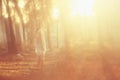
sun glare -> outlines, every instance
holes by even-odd
[[[77,15],[84,16],[93,16],[94,14],[93,9],[94,5],[93,7],[94,3],[94,0],[72,0],[70,4],[70,8],[72,13],[70,14],[73,16]]]
[[[53,18],[56,19],[59,17],[59,9],[58,8],[54,8],[53,11]]]
[[[24,8],[25,5],[24,0],[19,0],[18,5],[20,8]]]

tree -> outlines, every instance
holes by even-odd
[[[38,34],[40,38],[38,38],[42,46],[43,46],[42,37],[41,36],[41,32],[40,32],[43,26],[46,30],[45,33],[44,37],[45,35],[45,40],[49,47],[49,49],[51,45],[50,42],[50,24],[51,26],[50,21],[51,23],[50,19],[51,0],[47,1],[49,0],[34,0],[32,1],[28,0],[24,0],[25,6],[24,4],[24,9],[23,7],[21,8],[18,4],[20,0],[0,0],[3,1],[2,7],[5,6],[6,10],[6,15],[8,15],[8,16],[6,19],[5,16],[2,16],[3,21],[5,25],[6,34],[7,38],[8,50],[8,52],[12,53],[16,53],[17,49],[22,48],[22,45],[25,45],[25,42],[28,42],[29,46],[27,47],[30,47],[30,44],[32,48],[35,48],[35,44],[36,34]],[[28,19],[26,23],[24,20],[24,17],[26,17],[27,15]],[[27,33],[27,35],[28,39],[26,41],[25,37],[25,33]],[[15,6],[11,8],[10,5],[10,3],[11,3]],[[17,47],[19,46],[15,43],[19,43],[20,45],[20,47]],[[21,40],[21,35],[22,33],[23,40]],[[16,22],[16,20],[19,20],[19,22]],[[20,32],[20,29],[22,29],[22,32]],[[14,11],[14,15],[13,13]]]
[[[8,17],[6,18],[5,19],[2,15],[2,19],[5,25],[5,28],[7,40],[8,52],[10,54],[16,54],[17,52],[17,48],[15,39],[15,35],[13,29],[13,22],[12,22],[10,9],[8,3],[9,5],[9,1],[7,0],[3,0],[5,1],[1,0],[4,2],[4,4],[1,5],[5,5]],[[5,3],[5,2],[6,2],[7,3]]]

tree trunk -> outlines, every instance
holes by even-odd
[[[17,52],[17,48],[16,44],[15,37],[13,29],[12,21],[10,13],[10,10],[8,4],[8,0],[6,0],[7,4],[6,5],[7,12],[8,14],[8,18],[4,18],[5,28],[6,35],[7,39],[8,50],[8,54],[16,54]]]

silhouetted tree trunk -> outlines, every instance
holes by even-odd
[[[5,28],[7,40],[8,50],[8,54],[16,54],[17,53],[17,49],[15,37],[13,29],[13,26],[11,17],[10,13],[10,9],[8,5],[8,2],[10,1],[6,0],[6,7],[8,15],[8,18],[4,18]]]
[[[50,37],[51,39],[50,34],[51,34],[50,31],[50,22],[48,22],[47,25],[47,40],[48,48],[51,49],[51,44]]]
[[[18,47],[23,48],[22,46],[25,45],[25,27],[23,19],[23,16],[18,5],[17,6],[18,2],[15,0],[13,0],[13,2],[15,6],[15,10],[17,13],[20,19],[20,22],[21,26],[17,25],[19,26],[18,28],[19,32],[16,33],[19,33],[20,40],[18,43],[21,45]],[[20,32],[20,26],[22,28],[22,33]],[[20,34],[22,34],[22,35],[21,37]],[[16,26],[16,28],[17,28],[17,27]]]

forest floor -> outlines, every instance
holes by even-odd
[[[40,57],[37,56],[32,54],[24,55],[25,56],[18,55],[11,58],[13,58],[12,60],[8,57],[6,57],[6,60],[4,57],[0,57],[0,80],[120,80],[120,52],[118,51],[111,50],[111,48],[101,48],[101,49],[94,46],[89,47],[91,46],[84,47],[78,46],[80,47],[75,47],[71,49],[66,51],[66,50],[58,52],[59,51],[51,52],[47,52],[45,56],[41,57],[43,58],[41,60]],[[39,61],[40,59],[41,61],[41,62]]]

